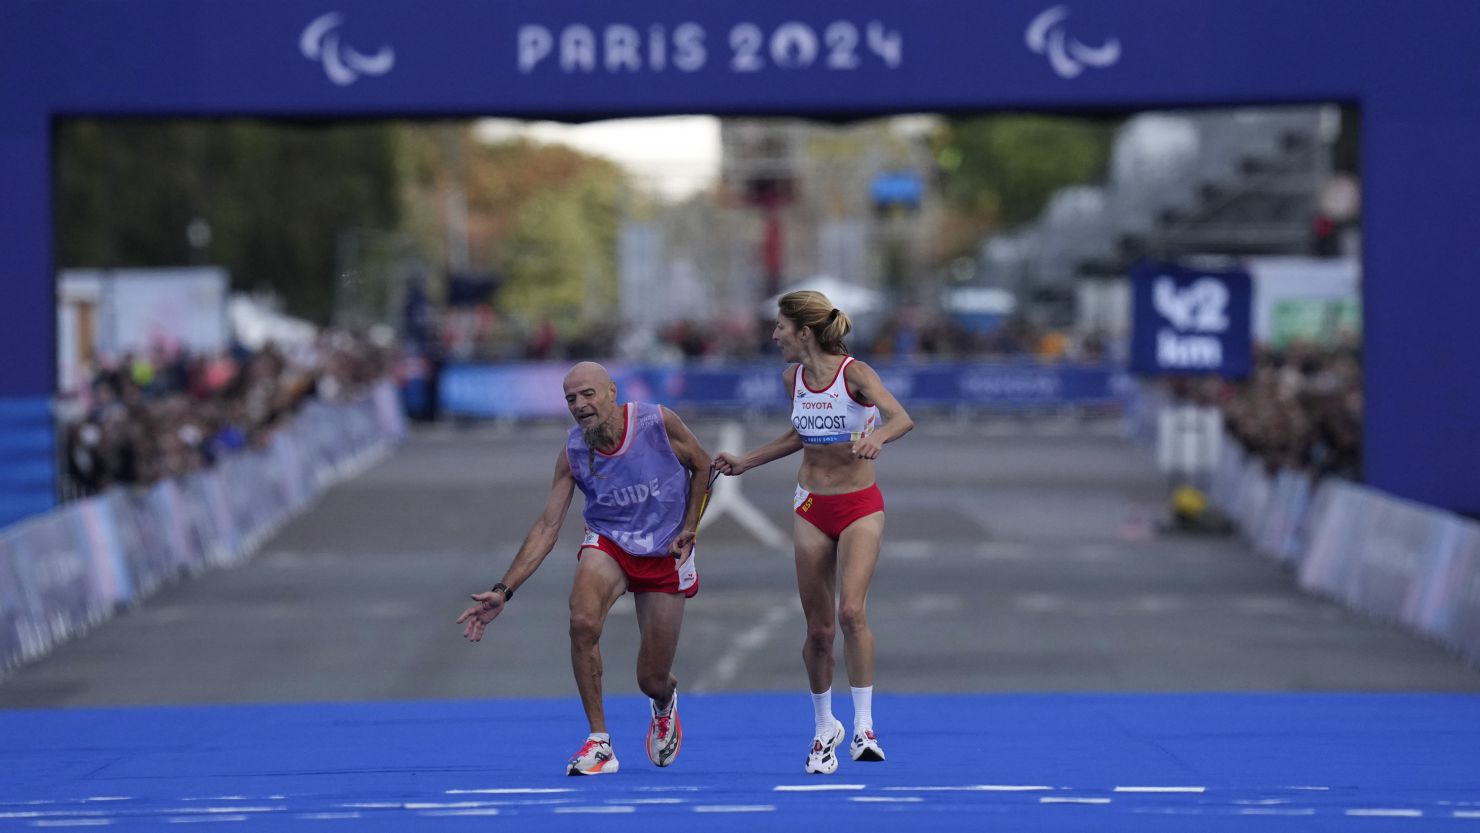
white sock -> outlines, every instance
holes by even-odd
[[[855,734],[861,734],[866,731],[871,730],[873,726],[871,709],[873,685],[865,687],[850,687],[854,706],[854,720]]]
[[[610,733],[602,733],[592,732],[588,735],[588,739],[609,743],[610,741]]]
[[[815,731],[815,737],[826,738],[831,736],[835,719],[832,713],[832,693],[830,687],[827,691],[820,693],[811,693],[814,707]]]

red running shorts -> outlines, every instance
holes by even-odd
[[[627,590],[634,593],[651,592],[674,594],[682,592],[686,598],[693,598],[698,592],[698,581],[695,562],[696,554],[692,553],[686,562],[680,567],[675,559],[666,553],[648,556],[635,556],[628,553],[610,539],[587,529],[578,554],[578,560],[587,548],[600,550],[610,556],[623,571],[627,579]]]
[[[837,540],[845,529],[855,521],[871,514],[884,511],[884,501],[876,483],[867,488],[849,493],[826,495],[814,494],[798,485],[794,499],[794,508],[797,515],[810,523],[832,539]]]

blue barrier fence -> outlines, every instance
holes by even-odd
[[[1405,500],[1363,485],[1327,477],[1314,487],[1304,473],[1286,470],[1270,474],[1259,459],[1246,454],[1231,437],[1225,437],[1221,456],[1213,477],[1210,498],[1235,524],[1257,551],[1295,569],[1302,586],[1381,620],[1399,623],[1448,646],[1473,663],[1480,663],[1480,524],[1453,513]]]
[[[1112,367],[1005,362],[1001,363],[871,363],[892,393],[907,406],[992,410],[1039,410],[1123,405],[1133,386],[1122,371]],[[660,402],[671,407],[698,410],[780,411],[789,404],[779,361],[719,367],[660,367],[616,364],[608,365],[622,400]],[[530,418],[566,415],[561,383],[569,364],[527,363],[523,364],[451,364],[442,371],[439,400],[443,412],[453,416],[483,418]]]
[[[24,398],[0,398],[0,528],[19,519],[44,512],[55,506],[56,477],[54,428],[50,397],[28,397]]]
[[[178,577],[242,562],[254,553],[262,541],[330,485],[356,472],[404,435],[405,429],[396,391],[389,383],[381,383],[366,397],[348,404],[310,403],[289,426],[275,434],[268,448],[229,457],[210,470],[146,487],[111,489],[103,494],[31,518],[0,532],[0,672],[44,654],[56,645]]]

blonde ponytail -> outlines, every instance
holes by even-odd
[[[811,330],[816,338],[820,349],[828,354],[849,355],[844,339],[851,330],[851,321],[847,314],[834,307],[823,293],[810,290],[800,290],[785,294],[778,302],[779,312],[798,326]]]

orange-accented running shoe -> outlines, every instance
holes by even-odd
[[[588,738],[578,753],[568,763],[567,774],[572,776],[581,775],[615,774],[619,769],[619,762],[615,757],[609,741]]]
[[[682,731],[677,704],[678,695],[676,689],[671,704],[666,715],[658,715],[656,704],[650,700],[652,718],[647,736],[647,749],[650,760],[658,767],[665,767],[671,764],[678,754],[682,739]]]

